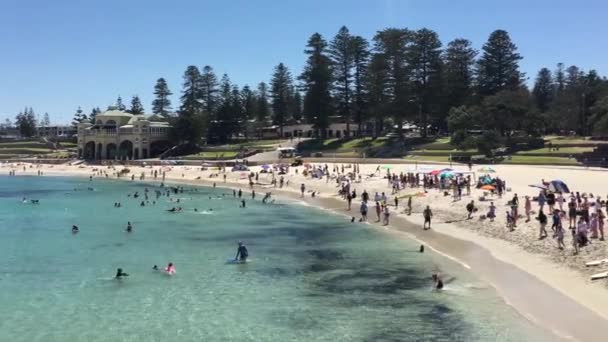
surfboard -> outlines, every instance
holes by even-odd
[[[591,280],[596,280],[606,278],[608,278],[608,271],[606,272],[598,273],[591,276]]]
[[[585,264],[587,267],[592,266],[597,266],[606,263],[608,263],[608,259],[604,259],[600,260],[588,262]]]

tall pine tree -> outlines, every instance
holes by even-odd
[[[439,94],[441,85],[441,47],[442,45],[436,32],[424,28],[417,31],[413,34],[413,40],[408,50],[407,58],[414,96],[419,105],[420,123],[422,127],[422,136],[427,138],[429,121],[429,115],[441,113]],[[437,121],[438,124],[445,126],[445,117],[439,117]]]
[[[548,111],[550,107],[553,98],[554,90],[552,75],[550,70],[546,68],[542,68],[538,73],[532,93],[537,107],[540,113],[544,113]]]
[[[367,108],[368,107],[367,98],[368,91],[365,85],[365,79],[368,67],[370,54],[369,49],[369,44],[362,36],[354,36],[351,40],[351,46],[353,57],[353,76],[354,88],[353,93],[354,99],[353,104],[354,120],[358,127],[357,130],[357,134],[359,137],[362,133],[364,121],[366,120]]]
[[[272,105],[273,123],[279,127],[281,137],[283,137],[283,128],[288,118],[289,110],[289,105],[290,91],[293,82],[291,74],[287,67],[283,63],[279,63],[275,68],[272,76],[270,88],[270,94],[272,101]]]
[[[137,95],[134,95],[131,100],[131,105],[128,111],[129,113],[137,115],[142,114],[144,114],[144,109],[142,104],[141,101]]]
[[[186,144],[190,146],[195,146],[199,144],[205,132],[205,120],[203,116],[203,107],[200,100],[202,92],[200,79],[201,77],[199,70],[196,66],[188,66],[183,76],[183,85],[180,110],[177,117],[173,120],[172,129],[170,133],[170,137],[174,142]]]
[[[353,38],[350,34],[347,26],[342,26],[329,45],[328,53],[333,64],[333,81],[334,97],[337,103],[337,109],[338,113],[346,122],[346,126],[347,136],[350,136],[351,111],[352,91],[352,71],[354,64],[354,59]]]
[[[512,42],[508,33],[503,30],[497,30],[492,32],[488,40],[484,45],[482,49],[483,53],[477,64],[477,79],[478,91],[481,96],[486,96],[493,95],[503,90],[515,90],[522,85],[523,74],[519,70],[519,62],[522,58],[517,51],[516,45]]]
[[[80,106],[79,106],[76,112],[72,121],[72,125],[75,129],[78,125],[78,124],[84,122],[88,120],[87,116],[84,113]]]
[[[126,110],[126,106],[123,103],[121,96],[119,95],[116,101],[116,105],[117,109],[121,111],[125,111]]]
[[[473,92],[474,70],[476,51],[469,40],[460,38],[449,42],[444,54],[444,70],[443,70],[445,85],[445,108],[449,109],[458,107],[469,104],[472,100]]]
[[[316,132],[320,134],[322,138],[326,138],[327,132],[329,125],[329,117],[332,112],[332,100],[330,92],[332,79],[331,61],[327,55],[327,44],[320,34],[316,33],[309,38],[305,52],[308,56],[303,72],[300,77],[305,94],[304,99],[304,113]]]
[[[213,116],[217,108],[218,81],[216,76],[212,68],[208,65],[203,68],[203,71],[201,77],[201,82],[202,100],[204,105],[204,109],[209,116]]]
[[[168,119],[170,115],[171,107],[171,101],[169,97],[172,95],[164,78],[159,78],[156,83],[154,88],[154,92],[155,98],[152,103],[152,112],[155,114]]]
[[[256,107],[256,111],[255,118],[258,128],[265,126],[270,116],[270,107],[268,102],[269,94],[268,87],[265,82],[260,82],[257,88]]]

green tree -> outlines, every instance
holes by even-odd
[[[214,119],[211,126],[212,128],[209,133],[212,140],[216,140],[222,143],[226,143],[229,138],[235,130],[235,108],[233,107],[234,103],[232,95],[232,85],[227,74],[224,74],[220,82],[218,99],[219,105]]]
[[[270,94],[272,101],[272,105],[273,123],[279,126],[281,138],[283,135],[283,126],[285,125],[289,111],[289,95],[292,84],[293,83],[291,75],[288,69],[283,63],[279,63],[275,68],[271,81],[270,90]]]
[[[117,109],[121,111],[125,111],[126,110],[126,106],[123,104],[121,96],[118,96],[117,100],[116,101],[116,105]]]
[[[512,42],[508,33],[503,30],[497,30],[492,32],[488,40],[484,45],[482,49],[483,53],[477,64],[477,79],[478,91],[481,96],[489,96],[494,95],[503,90],[513,90],[517,89],[521,86],[523,75],[519,70],[519,62],[522,58],[517,51],[516,45]]]
[[[48,113],[49,112],[45,112],[41,125],[47,127],[51,125],[50,117]]]
[[[183,86],[181,100],[181,105],[177,117],[172,120],[172,128],[170,132],[170,137],[174,142],[194,146],[198,145],[205,132],[205,125],[206,121],[203,115],[203,107],[200,100],[202,95],[200,80],[200,72],[196,66],[188,66],[183,76]]]
[[[301,120],[302,116],[302,98],[300,92],[294,87],[291,88],[290,95],[289,111],[292,119],[297,121]]]
[[[531,110],[533,105],[529,94],[527,90],[523,88],[515,90],[504,90],[494,95],[486,97],[483,101],[481,106],[481,110],[484,114],[479,123],[485,128],[498,131],[504,136],[511,133],[512,130],[525,130],[532,129],[539,130],[543,127],[529,127],[527,120],[536,119],[536,115]]]
[[[391,99],[387,85],[389,81],[389,66],[385,57],[381,54],[374,54],[371,59],[366,76],[366,87],[368,90],[367,96],[369,105],[369,109],[372,114],[374,122],[374,129],[373,134],[374,138],[378,137],[381,133],[384,127],[386,113],[389,111],[389,103]]]
[[[77,127],[79,123],[84,122],[88,120],[86,113],[85,115],[84,113],[80,106],[79,106],[76,112],[72,121],[72,125],[75,129]]]
[[[406,60],[407,49],[412,41],[412,32],[406,29],[387,28],[376,33],[374,37],[374,47],[375,53],[373,58],[374,68],[379,67],[381,64],[385,69],[385,77],[375,79],[385,81],[381,88],[384,88],[383,92],[386,96],[383,100],[387,102],[382,106],[383,111],[391,116],[398,129],[401,134],[404,121],[410,109],[411,91],[411,85],[409,81],[409,75]],[[378,132],[379,127],[376,127],[376,131]]]
[[[257,88],[256,107],[256,111],[255,118],[259,129],[264,126],[270,116],[270,107],[268,101],[268,87],[265,82],[260,82]]]
[[[16,126],[19,130],[21,137],[32,137],[36,135],[36,116],[32,108],[28,108],[26,107],[24,111],[19,113],[16,117]]]
[[[249,131],[250,123],[255,117],[257,109],[256,106],[256,98],[254,93],[251,89],[249,85],[244,85],[240,93],[239,98],[241,102],[242,112],[243,125],[245,137],[247,138]]]
[[[207,65],[203,69],[201,77],[201,81],[202,101],[204,105],[204,108],[208,115],[213,116],[217,108],[217,103],[218,87],[219,85],[216,74],[214,73],[213,68]]]
[[[353,38],[350,34],[347,26],[342,26],[329,45],[328,54],[333,64],[333,80],[334,98],[337,103],[337,110],[339,115],[343,117],[346,122],[346,126],[347,136],[350,136],[351,109],[353,76],[352,71],[354,64],[354,49]]]
[[[474,69],[475,58],[477,54],[476,50],[472,48],[472,43],[468,40],[460,38],[449,42],[444,54],[444,70],[443,70],[445,85],[445,94],[446,108],[448,109],[465,105],[470,104],[473,93]]]
[[[496,131],[492,130],[487,130],[489,131],[484,132],[481,136],[476,139],[476,146],[479,152],[483,154],[487,157],[492,157],[494,154],[494,150],[501,146],[501,139],[499,135]]]
[[[331,61],[327,55],[327,43],[320,34],[316,33],[309,38],[305,52],[308,58],[303,71],[299,78],[302,83],[302,87],[305,92],[303,105],[305,114],[308,122],[312,123],[314,131],[321,133],[321,137],[325,139],[329,125],[329,117],[332,112],[332,100],[330,92],[332,79]]]
[[[546,113],[549,109],[553,98],[554,90],[554,86],[551,71],[546,68],[542,68],[538,73],[533,90],[533,94],[536,105],[538,109],[541,113]]]
[[[436,32],[423,28],[413,33],[413,40],[408,50],[407,55],[408,66],[410,70],[410,74],[414,96],[419,105],[419,111],[421,116],[418,120],[423,128],[422,133],[422,137],[427,137],[429,120],[429,114],[439,115],[441,109],[438,105],[440,102],[439,95],[441,88],[441,42]],[[445,117],[440,117],[437,122],[444,126]]]
[[[144,114],[144,109],[142,104],[141,101],[137,95],[134,95],[131,100],[131,106],[128,111],[129,113],[137,115],[142,114]]]
[[[171,109],[171,102],[170,97],[172,93],[169,89],[166,80],[163,78],[159,78],[156,82],[154,89],[155,98],[152,103],[152,112],[156,115],[158,115],[167,119],[169,118]]]
[[[353,93],[354,99],[353,104],[354,120],[358,126],[356,135],[361,136],[366,117],[368,106],[367,98],[368,94],[365,79],[367,72],[370,55],[369,44],[362,36],[354,36],[351,40],[351,45],[353,56],[353,76],[354,88]]]
[[[89,121],[93,124],[95,124],[96,118],[97,115],[101,113],[101,111],[99,107],[96,107],[92,109],[90,114],[89,115]]]

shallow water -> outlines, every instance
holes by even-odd
[[[350,223],[346,218],[284,200],[265,205],[247,198],[247,208],[240,209],[230,190],[205,188],[172,196],[182,198],[178,205],[165,197],[158,198],[156,205],[139,206],[142,197],[135,199],[126,195],[137,191],[143,196],[145,184],[52,177],[0,177],[0,341],[377,341],[550,341],[555,339],[520,316],[500,299],[494,290],[454,263],[428,253],[417,253],[418,246],[412,241],[397,240],[370,226]],[[226,259],[234,257],[237,240],[246,241],[252,262],[244,265],[226,265]],[[441,292],[432,291],[430,277],[432,271],[441,271],[447,279],[456,278]],[[177,275],[170,277],[152,270],[152,265],[164,266],[171,261],[176,265]],[[131,275],[122,281],[112,279],[118,266]],[[164,210],[180,205],[186,210],[181,213],[169,213]],[[21,203],[23,196],[40,200],[40,204]],[[69,231],[73,224],[79,225],[81,232],[74,235]],[[124,232],[128,220],[135,226],[132,233]],[[113,202],[122,202],[123,208],[113,208]],[[150,200],[156,198],[150,185]]]

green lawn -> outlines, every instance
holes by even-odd
[[[533,156],[517,155],[513,155],[510,160],[506,159],[501,163],[508,164],[527,164],[532,165],[541,164],[564,165],[581,165],[573,158],[560,157],[542,156]]]
[[[210,159],[217,159],[215,158],[224,159],[232,159],[237,157],[238,153],[237,151],[204,151],[196,154],[188,155],[179,158],[187,160]]]
[[[434,142],[422,144],[415,147],[416,150],[453,150],[454,148],[451,144],[450,142],[451,138],[449,137],[443,137],[435,140]]]
[[[304,151],[311,151],[315,152],[320,151],[353,152],[360,151],[371,148],[379,148],[385,146],[389,143],[389,140],[385,138],[380,138],[374,139],[368,137],[364,138],[360,138],[345,140],[339,139],[309,140],[302,142],[299,146],[300,149]]]
[[[558,154],[578,154],[586,152],[591,152],[595,149],[592,147],[560,147],[557,151],[552,148],[551,151],[548,147],[533,150],[529,150],[517,152],[518,155],[537,154],[543,154],[547,155]]]
[[[418,161],[422,161],[443,162],[449,162],[449,157],[447,156],[440,156],[434,155],[436,156],[424,155],[409,155],[402,158],[405,160]]]
[[[0,149],[5,148],[14,148],[12,149],[19,148],[47,148],[46,144],[41,143],[36,141],[11,141],[9,142],[0,142]]]
[[[53,150],[46,148],[24,148],[18,147],[14,148],[0,147],[0,154],[34,154],[49,153],[53,152]]]

